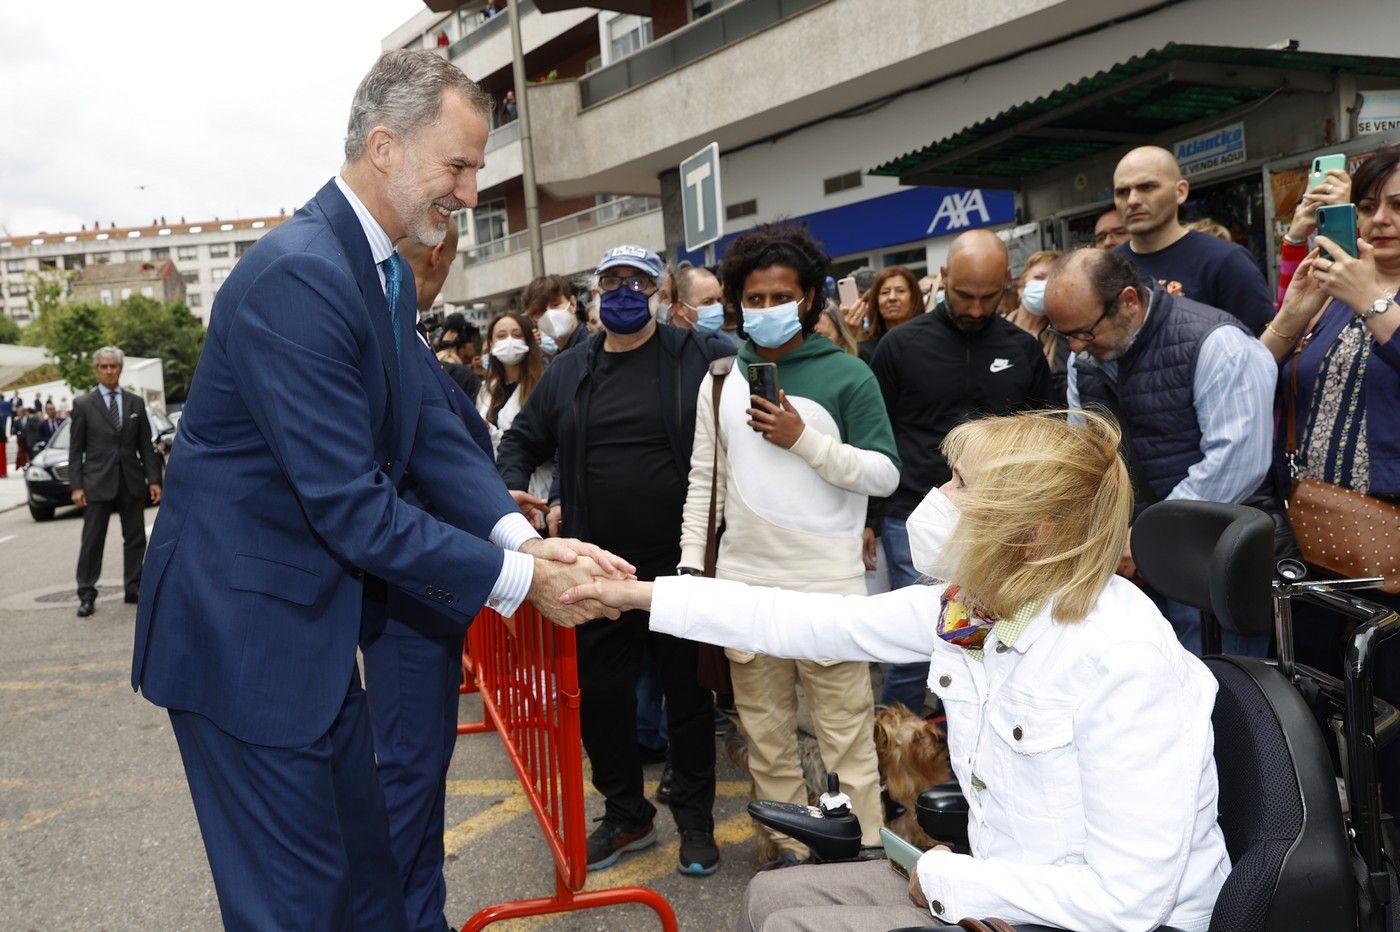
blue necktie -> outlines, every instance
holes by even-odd
[[[397,253],[394,253],[380,264],[385,276],[386,296],[393,336],[396,356],[396,360],[401,360],[401,347],[399,302],[402,279],[402,268]]]

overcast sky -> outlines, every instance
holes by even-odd
[[[381,39],[423,7],[422,0],[247,0],[235,4],[198,0],[81,0],[59,3],[42,0],[2,0],[0,12],[0,236],[75,230],[82,224],[142,225],[163,214],[168,221],[261,216],[301,206],[340,165],[347,111],[355,86],[379,53]]]

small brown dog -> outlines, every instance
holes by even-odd
[[[916,799],[923,790],[953,779],[943,732],[902,705],[875,707],[874,738],[880,775],[887,794],[904,808],[904,813],[888,824],[891,831],[913,844],[926,848],[938,843],[919,828],[916,815]],[[815,737],[798,729],[798,754],[808,792],[808,804],[815,806],[826,785],[826,772]],[[726,731],[724,742],[728,755],[737,768],[748,772],[748,743],[736,723]],[[759,832],[758,863],[765,863],[777,857],[778,849],[765,833]]]

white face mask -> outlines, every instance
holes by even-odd
[[[538,321],[540,331],[557,341],[565,339],[572,331],[576,319],[570,307],[566,304],[558,307],[551,307],[545,310]]]
[[[946,555],[947,548],[961,517],[958,507],[939,489],[935,487],[909,516],[906,523],[912,565],[916,571],[947,582],[950,569],[950,565]]]
[[[1021,306],[1035,316],[1045,316],[1045,305],[1046,279],[1035,279],[1027,283],[1023,291],[1021,299]]]
[[[507,337],[498,340],[493,343],[490,350],[490,354],[504,364],[511,365],[519,363],[528,353],[528,346],[523,340],[515,337]]]

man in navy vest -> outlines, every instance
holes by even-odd
[[[1124,455],[1136,489],[1135,516],[1156,501],[1174,499],[1240,503],[1256,492],[1266,478],[1271,458],[1271,414],[1277,367],[1268,351],[1231,315],[1146,283],[1132,260],[1118,252],[1080,249],[1059,260],[1048,281],[1044,308],[1051,327],[1066,337],[1072,354],[1068,377],[1068,404],[1072,409],[1097,405],[1115,414],[1124,430]],[[1163,598],[1149,590],[1186,648],[1200,653],[1200,611]],[[1224,653],[1259,656],[1267,654],[1269,637],[1247,638],[1223,633]],[[1129,546],[1119,572],[1130,578],[1136,575]]]
[[[485,601],[507,614],[527,599],[555,624],[572,625],[600,612],[595,605],[573,615],[557,599],[562,590],[599,572],[630,572],[630,567],[589,544],[540,540],[519,512],[481,447],[471,438],[413,328],[415,287],[392,243],[406,234],[428,245],[440,241],[453,211],[476,203],[476,175],[484,160],[489,97],[455,67],[430,51],[396,51],[383,54],[355,92],[341,170],[304,207],[248,250],[223,285],[212,308],[207,341],[187,402],[146,561],[136,623],[132,685],[170,713],[227,930],[406,930],[407,921],[355,658],[362,625],[384,612],[385,584],[467,622]],[[286,398],[311,399],[322,413],[311,433]],[[432,515],[406,497],[410,486],[434,506]]]

